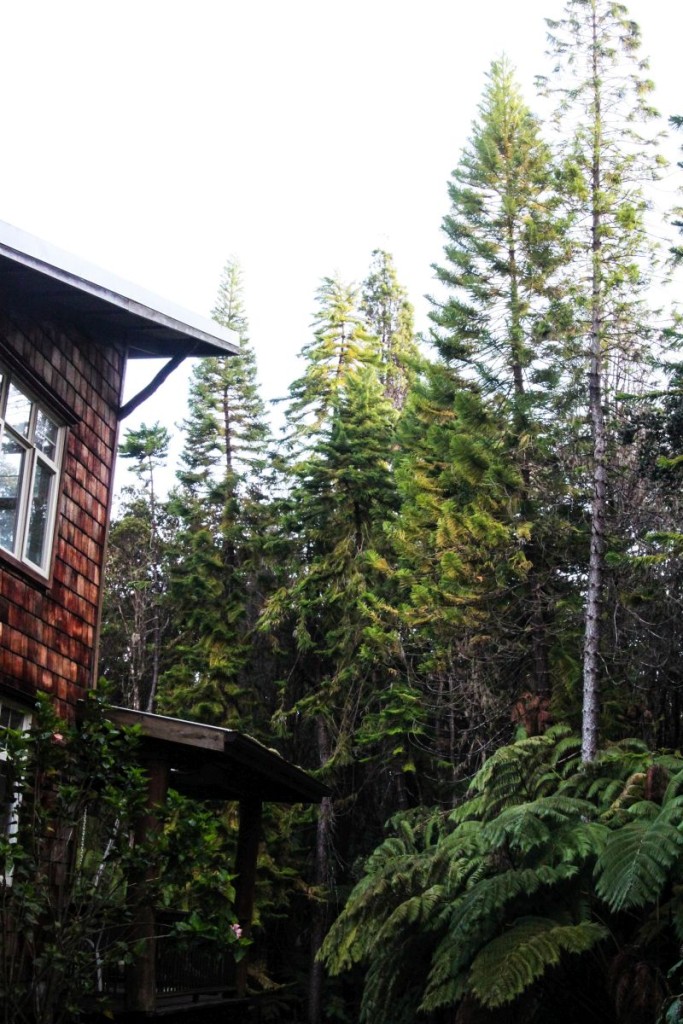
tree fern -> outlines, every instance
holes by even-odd
[[[468,981],[470,989],[484,1005],[493,1008],[511,1002],[553,966],[557,965],[564,954],[581,955],[609,936],[609,930],[600,924],[585,921],[577,924],[561,924],[543,917],[526,917],[519,919],[506,931],[487,945],[474,960],[470,969]]]
[[[453,901],[451,909],[452,924],[449,933],[454,942],[468,942],[471,934],[477,931],[480,921],[491,920],[498,926],[507,906],[523,897],[523,903],[528,905],[528,899],[544,888],[549,889],[575,876],[578,870],[577,865],[565,864],[554,866],[542,864],[533,868],[512,869],[495,874],[479,883],[462,897]]]
[[[332,973],[340,973],[369,956],[374,949],[380,931],[393,914],[422,889],[431,861],[420,847],[420,840],[425,831],[403,820],[396,823],[402,836],[389,836],[369,858],[364,876],[355,887],[343,911],[328,933],[321,948],[320,955]],[[427,833],[433,837],[431,830]]]
[[[386,956],[372,961],[366,976],[361,1007],[361,1024],[413,1024],[423,988],[425,965],[429,957],[429,946],[422,937],[413,933],[397,933],[390,944],[386,945]]]
[[[496,751],[472,780],[469,800],[453,813],[453,820],[457,822],[469,817],[493,817],[505,808],[534,798],[537,794],[539,780],[546,780],[549,767],[549,753],[553,748],[557,735],[553,730],[542,736],[531,737],[510,746],[500,748]]]
[[[521,853],[526,854],[539,847],[547,846],[552,836],[566,824],[589,819],[594,816],[595,809],[589,802],[578,800],[558,795],[541,798],[532,802],[505,809],[491,822],[486,825],[486,838],[490,846],[495,849],[504,845]]]
[[[322,955],[335,973],[357,963],[368,964],[362,1020],[386,1024],[413,1019],[418,1011],[432,1012],[474,1001],[493,1011],[530,993],[546,1009],[546,999],[566,1000],[553,969],[563,965],[562,977],[605,976],[605,962],[618,959],[620,948],[647,964],[650,949],[676,951],[683,935],[683,760],[672,754],[654,755],[636,741],[613,745],[585,768],[578,761],[578,739],[559,729],[499,750],[473,779],[468,798],[449,816],[435,813],[422,823],[395,818],[392,834],[367,862],[366,873],[327,938]],[[606,982],[598,1005],[609,1006],[610,990]]]
[[[375,945],[380,945],[391,938],[396,929],[409,929],[413,926],[421,926],[424,931],[430,930],[430,924],[438,914],[439,909],[447,897],[447,890],[443,886],[435,885],[401,903],[388,917],[381,928],[377,931],[372,940]]]
[[[671,868],[680,859],[683,836],[679,827],[683,818],[682,798],[677,798],[673,807],[667,805],[654,817],[639,816],[611,833],[596,865],[596,893],[614,910],[642,907],[660,895],[670,875]]]

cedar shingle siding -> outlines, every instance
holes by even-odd
[[[75,704],[93,682],[95,645],[106,530],[110,501],[117,432],[117,411],[120,404],[125,355],[122,350],[94,343],[75,330],[40,322],[13,313],[11,319],[0,313],[0,359],[14,357],[14,375],[20,383],[24,366],[28,389],[34,377],[44,388],[42,399],[48,392],[77,419],[68,429],[61,490],[58,507],[52,577],[48,583],[40,582],[0,554],[0,685],[30,698],[39,690],[54,696],[60,714],[71,716]]]

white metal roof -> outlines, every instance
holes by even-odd
[[[0,220],[0,285],[8,295],[34,303],[37,308],[62,311],[76,319],[97,340],[122,342],[129,346],[129,354],[134,357],[160,357],[173,356],[185,347],[193,355],[225,355],[239,352],[239,341],[236,334],[213,321],[182,308],[13,226]]]

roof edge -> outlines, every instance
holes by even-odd
[[[210,319],[194,313],[49,243],[6,222],[0,220],[0,254],[19,264],[101,300],[132,315],[181,333],[192,340],[215,346],[226,354],[239,354],[239,338],[235,332]]]

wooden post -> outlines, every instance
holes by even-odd
[[[146,892],[148,882],[153,879],[153,869],[148,869],[135,881],[141,888],[139,903],[131,928],[134,942],[140,943],[140,951],[126,972],[126,1007],[127,1011],[149,1012],[155,1010],[156,996],[156,944],[155,909]],[[149,759],[146,763],[148,778],[148,789],[147,810],[138,824],[135,835],[135,844],[149,842],[160,829],[157,811],[165,802],[168,788],[168,765],[163,759]]]
[[[239,828],[235,867],[237,875],[236,884],[236,910],[239,924],[245,937],[251,936],[255,890],[257,861],[261,827],[262,805],[258,798],[245,798],[239,802]],[[237,964],[235,976],[238,997],[246,996],[247,970],[246,956]]]

